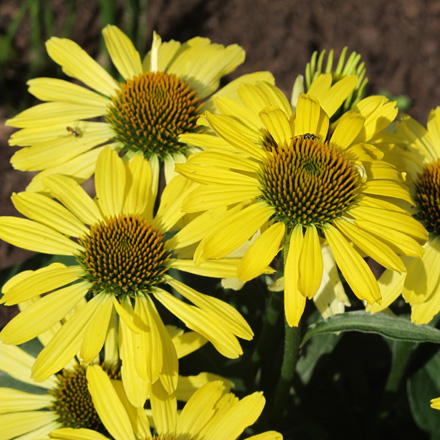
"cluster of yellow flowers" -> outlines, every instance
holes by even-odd
[[[70,39],[51,38],[46,44],[49,55],[68,76],[85,84],[43,77],[29,81],[29,92],[44,102],[17,115],[7,123],[19,129],[11,136],[10,145],[23,147],[11,159],[15,169],[38,172],[26,190],[11,197],[22,217],[0,217],[0,238],[22,248],[46,254],[72,256],[73,265],[54,263],[37,270],[18,273],[3,286],[2,305],[19,305],[21,311],[0,333],[0,368],[18,380],[45,388],[49,393],[37,395],[10,389],[0,389],[4,401],[0,422],[3,439],[22,438],[88,439],[233,440],[260,417],[266,399],[258,391],[240,400],[231,393],[232,382],[207,372],[187,377],[179,376],[179,359],[209,342],[224,357],[234,359],[243,354],[239,339],[252,340],[254,331],[231,304],[193,289],[179,280],[178,271],[219,279],[236,288],[262,274],[270,274],[278,289],[284,292],[284,314],[289,327],[298,327],[308,299],[314,299],[323,316],[341,312],[349,301],[339,274],[371,313],[385,310],[401,295],[411,306],[414,323],[429,323],[440,307],[440,109],[431,111],[426,129],[408,115],[399,117],[395,104],[382,96],[365,96],[365,73],[355,56],[322,74],[322,57],[307,67],[307,78],[298,77],[290,101],[276,85],[269,71],[243,75],[219,90],[220,79],[244,62],[244,50],[236,45],[225,47],[197,37],[182,44],[175,41],[164,42],[154,33],[152,48],[143,60],[126,35],[112,25],[102,31],[108,51],[122,79],[115,79]],[[17,346],[38,336],[44,347],[35,359]],[[166,309],[181,321],[189,332],[164,324],[159,311]],[[364,258],[371,257],[386,269],[377,281]],[[255,440],[281,439],[283,435],[271,430],[248,438]],[[95,192],[88,195],[81,183],[93,176]],[[281,253],[282,269],[272,264]],[[177,401],[187,402],[180,412]]]

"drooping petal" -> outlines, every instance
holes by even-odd
[[[299,259],[299,274],[298,285],[301,293],[310,299],[316,294],[321,284],[323,272],[323,261],[320,242],[317,229],[314,225],[307,225],[301,249],[301,253]]]
[[[299,223],[293,230],[290,238],[289,247],[286,260],[285,259],[284,284],[284,304],[286,320],[290,327],[296,327],[298,326],[306,304],[306,297],[302,295],[299,289],[299,261],[304,239],[302,226]]]
[[[33,367],[33,378],[37,381],[42,381],[51,375],[60,370],[78,353],[82,344],[84,334],[86,329],[86,325],[90,320],[103,299],[102,294],[95,297],[87,303],[72,316],[61,328],[55,335],[51,341],[45,346],[38,356]]]
[[[52,292],[48,295],[43,297],[31,306],[27,308],[14,318],[5,326],[0,335],[2,341],[9,344],[20,344],[30,340],[52,327],[56,323],[64,318],[68,311],[72,309],[87,293],[87,283],[81,282]]]
[[[106,337],[113,308],[113,295],[109,294],[104,294],[100,305],[91,319],[86,328],[80,354],[85,363],[91,363],[99,354],[104,344]]]
[[[12,305],[20,303],[42,294],[61,287],[79,279],[84,273],[80,266],[67,267],[59,263],[54,263],[46,267],[28,273],[26,277],[22,278],[17,282],[13,282],[18,276],[13,277],[3,287],[3,291],[4,295],[1,302],[7,305]]]
[[[175,428],[177,423],[177,400],[175,394],[167,392],[160,381],[155,382],[151,388],[150,401],[155,427],[159,435],[175,432]]]
[[[108,376],[98,365],[87,367],[87,374],[88,387],[96,410],[102,422],[111,435],[117,440],[135,440],[135,438],[129,417],[112,384]]]
[[[224,219],[207,237],[203,239],[200,245],[202,256],[207,259],[214,258],[221,258],[233,251],[253,236],[258,229],[269,219],[272,214],[272,208],[270,208],[263,203],[255,203]]]
[[[361,299],[365,299],[368,303],[372,304],[381,299],[379,288],[376,280],[370,268],[364,260],[337,229],[329,224],[324,226],[324,232],[336,261],[343,275],[355,294]]]
[[[247,251],[240,263],[238,270],[238,277],[241,281],[246,282],[263,273],[278,253],[283,239],[285,235],[285,225],[281,222],[277,222],[272,225],[262,233],[260,237],[255,241]]]

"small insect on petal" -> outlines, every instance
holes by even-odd
[[[76,130],[69,126],[67,126],[66,129],[69,133],[75,137],[79,137],[83,134],[77,129]]]

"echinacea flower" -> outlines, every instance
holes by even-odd
[[[39,392],[27,392],[12,388],[0,388],[0,415],[1,439],[9,440],[22,435],[27,435],[31,438],[47,438],[52,431],[61,428],[81,428],[92,429],[102,433],[106,431],[95,409],[88,389],[86,375],[87,367],[74,358],[66,367],[55,375],[50,376],[45,382],[36,382],[31,379],[32,366],[35,361],[34,357],[17,346],[7,345],[0,342],[0,369],[23,384],[29,384],[39,388]],[[176,393],[176,399],[180,401],[188,401],[195,391],[208,382],[221,379],[215,375],[207,373],[201,373],[197,376],[179,377]],[[167,329],[170,333],[179,358],[199,348],[203,341],[192,332],[184,332],[173,327]],[[111,359],[106,352],[106,358],[100,365],[112,379],[119,379],[121,375],[118,359]],[[231,389],[231,383],[223,380],[227,390]],[[44,344],[45,338],[39,340]]]
[[[33,368],[33,378],[38,381],[44,380],[63,367],[79,352],[82,360],[87,364],[92,362],[101,350],[108,333],[112,316],[116,314],[119,319],[119,348],[122,361],[146,381],[150,386],[159,379],[170,393],[176,388],[178,364],[175,348],[152,299],[159,302],[192,329],[209,340],[225,357],[236,358],[243,352],[237,338],[252,339],[253,333],[243,317],[231,306],[218,299],[198,292],[168,274],[170,268],[221,278],[235,276],[238,260],[228,259],[196,268],[191,260],[178,258],[165,236],[183,216],[179,206],[193,184],[178,175],[164,190],[157,212],[153,215],[153,207],[156,199],[149,162],[138,154],[125,164],[112,149],[106,147],[98,158],[95,178],[96,198],[92,199],[77,182],[67,176],[55,175],[46,177],[44,182],[57,201],[46,195],[26,192],[13,195],[13,202],[20,212],[32,220],[7,216],[0,218],[0,237],[14,245],[38,252],[74,256],[77,264],[67,267],[56,263],[35,271],[22,272],[7,282],[3,289],[2,303],[8,305],[17,304],[47,293],[9,322],[0,334],[0,339],[7,344],[20,344],[31,339],[50,328],[57,322],[66,320],[38,357]],[[134,396],[137,392],[136,380],[128,380],[123,383]],[[71,309],[85,299],[88,301],[72,314]],[[165,289],[166,285],[176,290],[180,298]]]
[[[152,47],[143,60],[128,37],[115,26],[108,25],[102,31],[111,60],[123,79],[116,80],[72,40],[53,37],[46,44],[49,56],[62,67],[64,74],[83,83],[86,87],[65,80],[50,78],[38,78],[29,81],[29,91],[39,99],[46,102],[28,109],[8,121],[8,125],[22,129],[10,137],[10,145],[28,147],[16,152],[11,161],[15,168],[24,171],[44,171],[29,185],[28,190],[40,191],[42,187],[41,176],[56,173],[72,176],[78,180],[86,180],[94,172],[97,156],[105,144],[111,145],[115,150],[131,155],[138,153],[151,160],[154,167],[164,164],[167,181],[174,175],[174,162],[182,162],[193,150],[177,139],[180,134],[201,131],[196,122],[201,112],[212,107],[211,95],[219,88],[220,79],[233,71],[245,60],[244,50],[238,45],[223,46],[211,43],[209,39],[197,37],[182,44],[176,41],[162,42],[158,35],[154,34]],[[269,72],[258,72],[240,78],[218,91],[216,95],[232,93],[235,87],[243,81],[273,80]]]
[[[178,415],[175,397],[170,395],[157,396],[151,399],[151,411],[154,427],[152,431],[146,413],[128,405],[118,381],[111,381],[104,371],[98,366],[90,366],[87,372],[87,376],[90,392],[97,411],[110,436],[103,435],[97,431],[82,429],[61,429],[52,433],[51,438],[62,440],[77,440],[86,438],[90,440],[104,440],[111,438],[118,440],[182,440],[186,439],[209,440],[236,440],[245,429],[255,423],[262,411],[265,403],[262,393],[257,392],[247,396],[240,400],[230,393],[226,392],[224,385],[218,380],[205,385],[195,392]],[[282,435],[272,430],[264,433],[247,438],[247,440],[282,440]]]
[[[415,201],[413,216],[424,225],[429,233],[428,239],[424,246],[425,253],[419,258],[407,257],[403,259],[407,271],[401,274],[386,270],[379,279],[384,300],[382,306],[378,305],[367,309],[373,312],[379,311],[390,305],[401,293],[406,302],[410,304],[412,309],[411,320],[417,324],[428,324],[440,310],[440,279],[439,275],[440,259],[440,106],[430,112],[426,129],[414,119],[408,116],[403,116],[397,127],[397,132],[407,142],[390,149],[389,160],[395,162],[401,169],[407,173],[407,182],[412,196]]]
[[[284,247],[285,314],[290,326],[297,326],[305,306],[306,298],[313,298],[320,287],[324,269],[322,246],[328,244],[337,266],[356,295],[371,304],[382,300],[377,281],[363,257],[370,256],[384,266],[400,272],[406,270],[398,254],[420,256],[423,250],[419,243],[426,239],[426,230],[395,202],[412,201],[395,167],[381,160],[383,153],[370,142],[380,138],[380,132],[392,122],[397,112],[394,105],[381,96],[373,96],[360,101],[351,111],[344,113],[336,123],[330,125],[329,118],[339,107],[356,83],[347,78],[331,86],[330,76],[322,75],[313,85],[314,95],[304,94],[299,97],[295,115],[282,92],[270,84],[244,85],[238,91],[242,105],[221,98],[215,101],[223,113],[216,115],[207,113],[204,118],[218,136],[194,135],[183,137],[195,145],[209,145],[211,149],[192,155],[186,164],[177,165],[175,169],[201,185],[193,190],[182,205],[185,212],[207,211],[205,217],[217,215],[211,222],[211,230],[205,230],[195,255],[196,262],[223,257],[261,230],[261,234],[245,254],[238,268],[238,278],[245,282],[257,276]],[[184,229],[172,239],[175,246],[187,240]],[[226,211],[218,215],[220,208]]]

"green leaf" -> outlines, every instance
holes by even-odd
[[[431,434],[431,439],[440,439],[440,411],[434,409],[430,407],[430,400],[440,396],[440,351],[436,351],[438,352],[429,360],[425,366],[421,368],[408,380],[407,387],[409,403],[413,417],[418,426]]]
[[[296,370],[301,379],[302,383],[305,384],[309,383],[316,365],[322,356],[333,351],[340,339],[341,335],[331,334],[321,334],[311,340],[303,350],[302,354],[297,364]]]
[[[313,336],[319,334],[340,332],[355,331],[365,333],[375,333],[387,338],[411,342],[425,342],[440,343],[440,331],[428,325],[415,325],[405,318],[387,315],[380,313],[372,315],[366,312],[360,311],[354,311],[335,315],[310,326],[304,336],[303,343],[304,343]]]

